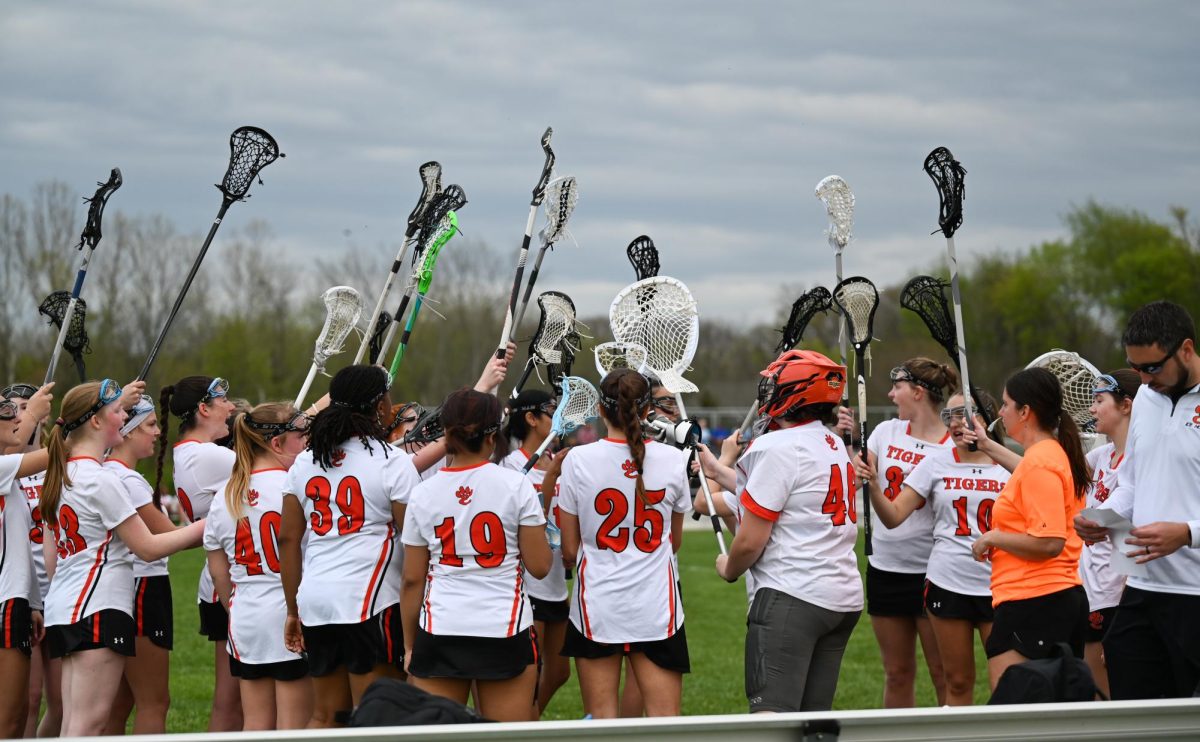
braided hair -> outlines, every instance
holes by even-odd
[[[601,406],[606,421],[610,426],[621,429],[625,434],[637,475],[635,487],[637,496],[643,503],[647,503],[644,481],[645,440],[643,439],[642,422],[650,403],[650,385],[644,376],[632,369],[620,368],[609,372],[601,382],[599,387]]]
[[[179,432],[181,437],[195,426],[195,415],[201,402],[206,398],[214,377],[197,375],[185,377],[174,384],[162,387],[159,394],[160,411],[158,416],[160,424],[154,493],[157,497],[161,492],[165,454],[170,445],[168,437],[170,413],[180,419]]]
[[[379,442],[386,458],[388,454],[387,433],[379,417],[379,402],[386,399],[389,386],[389,375],[382,367],[358,364],[345,367],[335,374],[329,386],[330,405],[316,415],[309,428],[309,445],[315,462],[326,472],[334,466],[334,457],[341,445],[352,438],[357,438],[373,456],[372,441]]]
[[[441,407],[441,416],[446,435],[446,449],[449,454],[454,455],[469,453],[477,454],[482,451],[488,437],[498,432],[500,428],[501,410],[499,400],[493,395],[466,388],[462,388],[447,396]]]

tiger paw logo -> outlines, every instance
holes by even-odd
[[[624,476],[631,479],[636,479],[638,475],[637,466],[632,460],[627,460],[621,465]]]
[[[831,450],[837,451],[836,441],[834,437],[826,433],[825,437],[825,441]]]
[[[342,450],[337,450],[333,452],[331,458],[331,462],[334,467],[340,467],[343,461],[346,457],[346,452]]]
[[[467,505],[473,495],[473,491],[470,487],[464,486],[460,486],[455,493],[455,495],[460,505]]]
[[[1200,404],[1195,409],[1195,413],[1196,413],[1192,419],[1192,423],[1195,425],[1200,425]]]
[[[1089,625],[1092,630],[1099,631],[1103,629],[1103,615],[1097,611],[1098,612],[1091,612],[1088,617]]]
[[[253,507],[257,505],[260,496],[258,492],[253,489],[249,489],[247,496],[247,501],[249,506]]]

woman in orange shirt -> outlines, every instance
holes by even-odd
[[[1084,506],[1089,477],[1077,425],[1062,409],[1062,390],[1056,378],[1043,368],[1022,369],[1007,380],[999,413],[1009,436],[1023,446],[1026,452],[993,507],[992,529],[976,540],[972,548],[976,558],[992,560],[993,630],[986,643],[990,684],[993,689],[1004,671],[1011,665],[1046,656],[1059,641],[1069,643],[1075,655],[1082,658],[1087,616],[1087,601],[1077,569],[1083,543],[1071,527],[1074,518]]]

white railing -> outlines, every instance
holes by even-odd
[[[734,715],[588,721],[566,721],[426,727],[403,727],[212,734],[187,734],[138,737],[139,742],[271,742],[291,740],[310,742],[385,742],[424,739],[446,742],[474,740],[525,740],[573,742],[618,738],[623,742],[661,742],[666,739],[693,742],[744,740],[748,742],[848,742],[938,740],[980,741],[989,740],[1087,740],[1200,739],[1200,699],[1163,700],[954,708],[879,710],[788,714]]]

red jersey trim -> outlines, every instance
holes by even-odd
[[[742,506],[747,510],[762,518],[771,522],[777,522],[780,516],[780,512],[771,510],[755,502],[748,490],[744,490],[741,499]]]
[[[100,461],[94,457],[88,456],[77,456],[75,457],[71,457],[67,459],[68,463],[76,461],[86,460],[90,460],[102,465]]]
[[[112,462],[121,465],[127,469],[132,470],[134,468],[127,463],[117,458],[113,457],[106,458],[104,463]]]
[[[71,623],[80,621],[80,614],[90,598],[90,594],[99,580],[107,555],[107,548],[112,539],[114,531],[108,530],[104,541],[98,546],[97,554],[84,585],[78,597],[72,616]]]
[[[371,616],[370,609],[378,587],[383,582],[379,579],[390,559],[394,533],[394,526],[389,522],[387,535],[385,539],[365,593],[361,611],[360,620],[365,621]]]
[[[203,442],[196,439],[185,439],[181,440],[174,444],[172,448],[177,448],[185,444],[192,443],[201,443]]]
[[[486,460],[473,465],[461,467],[442,467],[439,471],[448,472],[461,472],[479,468],[484,466],[491,462]]]
[[[617,439],[606,437],[600,440],[607,442],[622,445],[628,445],[627,439]],[[644,443],[648,443],[652,442],[652,439],[647,438],[643,440]]]
[[[589,639],[593,639],[589,618],[586,606],[585,589],[585,578],[586,556],[580,560],[578,571],[579,587],[579,599],[584,631],[585,636]]]
[[[514,600],[507,632],[507,636],[511,637],[515,634],[519,611],[521,607],[522,589],[522,569],[519,562],[516,569],[516,576],[514,588]]]
[[[669,638],[673,636],[675,632],[676,616],[676,600],[675,596],[676,584],[672,561],[668,560],[667,566],[667,570],[669,585],[668,590],[669,610],[669,623],[667,629],[667,637]]]
[[[432,584],[434,576],[431,568],[426,577],[427,583],[425,591],[424,604],[425,624],[422,628],[428,633],[433,633],[431,602],[431,597]]]
[[[287,473],[288,469],[281,467],[266,467],[268,468],[256,469],[250,471],[251,475],[256,474],[273,471],[283,471]]]

